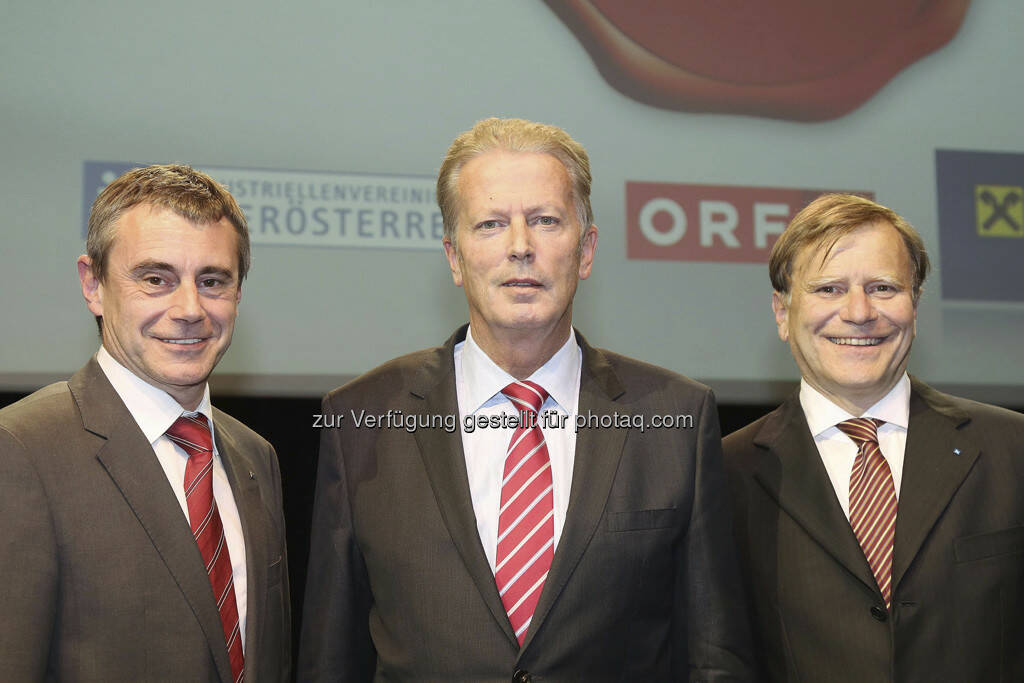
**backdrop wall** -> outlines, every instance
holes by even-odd
[[[1024,369],[1018,349],[1024,330],[1018,211],[1022,203],[1008,199],[1024,182],[1020,128],[1023,4],[1006,0],[980,0],[971,4],[949,43],[901,71],[850,113],[817,122],[660,108],[631,98],[608,83],[569,23],[539,1],[356,2],[214,3],[185,0],[175,3],[14,3],[8,8],[0,48],[0,203],[4,206],[0,258],[4,343],[0,350],[0,390],[25,391],[73,373],[98,346],[95,328],[79,293],[74,261],[84,249],[83,210],[104,182],[134,163],[182,161],[209,170],[232,187],[248,210],[255,245],[233,346],[215,374],[215,391],[314,396],[395,356],[443,341],[466,317],[464,294],[453,286],[436,234],[431,182],[452,137],[487,115],[518,116],[561,125],[589,149],[594,175],[593,200],[599,234],[595,272],[577,293],[574,320],[590,341],[699,378],[715,387],[723,401],[752,403],[773,400],[798,374],[787,347],[775,336],[764,256],[778,228],[815,189],[865,190],[906,216],[921,232],[937,266],[921,304],[911,370],[932,382],[997,403],[1024,404]],[[734,55],[747,48],[711,32],[685,40]],[[876,52],[907,34],[879,16]],[[792,52],[800,40],[760,32],[761,44]],[[998,283],[965,291],[963,282]]]

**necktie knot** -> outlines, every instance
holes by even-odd
[[[837,424],[836,427],[853,440],[859,447],[865,443],[878,443],[877,429],[884,421],[873,418],[853,418]]]
[[[182,414],[165,433],[171,440],[182,448],[190,457],[196,455],[207,455],[212,457],[212,438],[208,421],[205,415],[199,414],[192,416]]]
[[[518,380],[506,386],[501,393],[510,399],[516,406],[519,411],[530,411],[537,414],[549,395],[540,385],[528,380]]]

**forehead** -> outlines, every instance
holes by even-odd
[[[115,223],[111,251],[112,258],[121,258],[129,264],[146,260],[157,260],[174,265],[213,265],[232,268],[236,267],[237,242],[238,238],[233,225],[226,217],[210,222],[193,222],[168,208],[150,204],[139,204],[124,212]]]
[[[493,150],[473,158],[463,165],[459,175],[457,185],[462,206],[466,211],[485,205],[519,201],[539,203],[565,202],[571,199],[571,183],[567,172],[561,161],[551,154],[534,152],[513,152],[502,150]]]
[[[836,239],[825,238],[802,248],[795,259],[794,276],[804,278],[817,276],[850,274],[855,271],[866,271],[881,274],[885,273],[909,277],[912,266],[908,249],[900,234],[888,221],[880,220],[862,225]]]

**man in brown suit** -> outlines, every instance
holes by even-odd
[[[470,324],[457,330],[446,344],[392,361],[326,396],[324,430],[322,437],[299,668],[301,681],[691,681],[747,681],[748,636],[736,574],[721,467],[715,401],[709,389],[674,373],[590,346],[570,324],[576,284],[591,273],[597,237],[589,202],[590,175],[586,152],[560,128],[518,120],[487,119],[456,139],[440,171],[437,191],[446,229],[444,245],[455,284],[466,289]]]
[[[287,568],[279,470],[273,447],[248,428],[210,405],[207,378],[230,343],[243,280],[249,265],[249,238],[244,216],[230,194],[209,177],[186,166],[154,166],[128,172],[105,188],[92,208],[86,254],[77,260],[83,295],[101,327],[102,347],[69,381],[51,385],[0,411],[0,585],[5,594],[0,622],[0,679],[6,683],[158,681],[280,683],[288,679],[290,631]]]
[[[796,215],[774,247],[770,262],[774,310],[780,337],[789,343],[802,375],[801,389],[776,410],[723,440],[741,560],[763,680],[851,683],[943,681],[999,683],[1024,680],[1024,480],[1024,415],[940,393],[905,373],[928,261],[921,238],[900,215],[869,200],[851,195],[826,195]]]

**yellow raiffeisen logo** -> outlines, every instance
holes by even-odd
[[[975,185],[975,202],[977,233],[983,237],[1024,237],[1024,188],[1016,186],[986,185]]]

